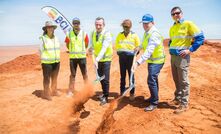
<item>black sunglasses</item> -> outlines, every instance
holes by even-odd
[[[74,22],[73,25],[79,25],[81,23],[77,22]]]
[[[131,28],[128,26],[123,26],[123,28]]]
[[[177,15],[178,15],[182,12],[176,12],[171,14],[172,16]]]

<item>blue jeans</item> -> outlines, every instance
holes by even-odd
[[[158,64],[148,63],[148,85],[150,92],[151,96],[150,97],[150,104],[154,105],[158,105],[158,99],[159,101],[158,93],[159,89],[158,82],[158,76],[164,64],[164,63],[162,64]]]

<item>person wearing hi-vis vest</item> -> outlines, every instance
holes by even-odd
[[[52,100],[51,95],[54,96],[59,96],[59,94],[57,90],[57,78],[60,66],[60,44],[58,38],[54,35],[54,31],[57,27],[56,25],[52,25],[54,24],[50,21],[46,21],[45,26],[42,28],[44,32],[43,31],[43,35],[40,38],[41,41],[42,39],[42,43],[40,46],[40,50],[41,62],[43,73],[43,81],[44,93],[42,97],[45,99],[50,100]],[[51,90],[50,89],[50,78],[52,82],[51,85]],[[52,93],[51,91],[52,90]]]
[[[85,82],[87,82],[88,79],[86,61],[86,49],[88,45],[89,39],[87,33],[80,29],[80,19],[76,17],[72,19],[73,29],[69,34],[68,34],[65,40],[66,44],[67,47],[69,51],[70,65],[70,69],[71,73],[69,83],[69,88],[67,94],[68,98],[69,97],[73,96],[73,92],[75,87],[75,80],[77,68],[77,65],[79,65],[84,81]]]
[[[125,82],[126,76],[127,71],[128,73],[129,79],[130,81],[131,74],[131,68],[133,63],[133,59],[135,54],[138,49],[140,44],[140,40],[137,34],[134,32],[130,30],[132,26],[132,24],[131,20],[127,19],[126,19],[122,22],[121,26],[123,27],[123,32],[120,32],[116,38],[115,47],[117,51],[118,56],[119,56],[120,74],[121,78],[120,79],[120,94],[122,95],[126,89],[125,90],[126,80]],[[135,86],[130,92],[130,96],[129,98],[131,101],[134,100],[135,92]],[[132,76],[132,83],[134,86],[134,76]],[[131,84],[130,82],[128,83]]]
[[[148,63],[148,85],[150,92],[150,97],[147,101],[151,104],[149,106],[144,109],[144,111],[152,111],[157,108],[159,98],[158,95],[159,89],[158,78],[160,71],[162,68],[164,64],[165,60],[165,56],[163,42],[163,38],[159,31],[157,29],[154,24],[154,20],[153,16],[149,14],[145,14],[142,18],[143,27],[145,31],[143,38],[143,42],[142,43],[141,48],[143,48],[144,52],[141,56],[135,63],[132,68],[132,71],[135,71],[136,68],[145,61]]]
[[[99,76],[103,76],[104,74],[105,78],[104,79],[100,81],[103,92],[103,94],[99,97],[100,101],[100,105],[103,105],[107,103],[108,102],[109,90],[109,85],[110,85],[109,81],[111,62],[113,53],[112,46],[112,36],[110,32],[104,29],[105,25],[105,23],[104,18],[100,17],[97,17],[95,20],[95,26],[96,30],[93,31],[91,35],[91,40],[89,52],[90,51],[91,53],[92,51],[95,58],[94,65],[97,70]]]
[[[204,35],[202,31],[191,21],[184,20],[183,17],[183,13],[180,7],[173,7],[171,11],[171,15],[174,21],[175,21],[169,32],[170,37],[169,46],[169,50],[171,57],[171,66],[172,74],[176,89],[174,94],[175,96],[171,103],[178,106],[174,113],[177,114],[181,113],[187,110],[188,109],[188,105],[190,89],[190,85],[188,77],[189,66],[190,60],[190,54],[195,51],[203,44],[204,40]]]

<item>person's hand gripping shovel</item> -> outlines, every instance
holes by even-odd
[[[96,73],[96,79],[94,81],[95,84],[99,82],[105,78],[105,75],[104,75],[100,77],[97,71],[98,67],[98,63],[96,62],[94,54],[92,54],[92,59],[94,64],[94,68]]]
[[[131,70],[130,81],[130,82],[129,86],[130,84],[129,88],[126,89],[122,95],[123,96],[124,96],[129,92],[135,87],[135,85],[132,80],[133,80],[135,69],[136,71],[137,65],[136,60],[136,56],[138,52],[139,51],[136,51],[133,59],[133,62]]]

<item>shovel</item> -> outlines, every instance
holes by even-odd
[[[97,71],[98,68],[96,66],[94,67],[96,74],[96,80],[95,78],[94,83],[98,83],[99,82],[105,78],[105,75],[104,75],[100,77]],[[92,59],[95,64],[95,58],[93,53],[92,58]]]

